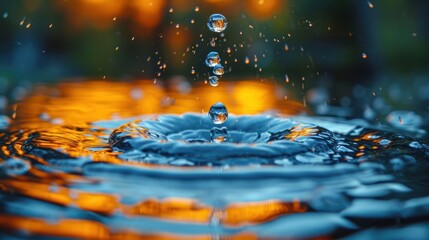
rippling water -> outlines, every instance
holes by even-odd
[[[345,120],[333,118],[307,116],[305,108],[298,103],[284,100],[273,85],[260,82],[223,82],[221,87],[213,88],[207,85],[199,85],[192,88],[184,81],[160,87],[149,80],[131,83],[87,82],[83,83],[64,83],[54,87],[40,86],[27,98],[11,107],[14,111],[10,123],[0,134],[0,225],[2,237],[43,237],[110,238],[141,237],[154,238],[249,239],[261,237],[274,238],[381,238],[409,237],[422,240],[429,236],[429,204],[428,149],[424,138],[380,126],[372,126],[362,120]],[[207,116],[208,108],[217,101],[222,101],[231,113],[225,125],[228,129],[228,141],[218,144],[211,142],[210,129],[215,126]]]

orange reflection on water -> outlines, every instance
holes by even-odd
[[[244,203],[234,204],[229,206],[225,211],[225,217],[222,222],[226,225],[234,226],[246,224],[258,224],[266,222],[274,219],[284,214],[298,213],[307,211],[307,207],[297,200],[290,203],[273,200],[272,201],[258,202]]]
[[[206,206],[199,204],[195,201],[190,199],[166,199],[162,201],[155,199],[148,199],[144,201],[129,208],[125,208],[124,213],[131,215],[141,215],[167,219],[171,220],[175,220],[189,222],[193,222],[208,223],[211,215],[213,211],[211,207]]]
[[[304,112],[305,108],[299,103],[287,100],[273,93],[277,93],[275,84],[258,81],[240,81],[234,82],[222,81],[218,88],[202,83],[192,87],[184,82],[166,83],[165,87],[144,80],[132,82],[109,82],[105,81],[67,82],[52,86],[41,85],[34,90],[30,96],[14,106],[16,110],[9,129],[11,135],[5,140],[2,152],[6,157],[15,157],[29,159],[34,163],[51,167],[53,163],[49,163],[41,156],[33,155],[25,150],[26,146],[55,150],[74,157],[88,157],[93,161],[101,161],[119,164],[149,165],[144,163],[126,163],[119,159],[110,149],[107,140],[112,129],[105,129],[92,122],[99,121],[109,121],[134,117],[126,121],[132,122],[135,117],[148,114],[154,116],[167,113],[178,114],[193,112],[205,114],[213,104],[219,101],[224,102],[230,113],[241,114],[258,114],[270,111],[291,115]],[[171,221],[187,222],[203,224],[209,224],[214,216],[221,224],[231,227],[264,223],[285,214],[306,211],[306,207],[298,202],[287,203],[275,200],[263,202],[243,203],[234,203],[220,209],[191,199],[174,198],[166,199],[143,199],[132,205],[122,204],[119,196],[109,193],[86,191],[72,188],[74,183],[84,182],[97,185],[97,180],[88,179],[81,175],[62,172],[61,170],[45,171],[40,167],[32,167],[26,175],[9,178],[0,179],[0,191],[43,201],[49,203],[72,208],[76,208],[111,217],[116,211],[132,218],[142,216]],[[47,223],[42,220],[33,218],[0,215],[0,227],[15,230],[22,230],[41,235],[87,238],[121,237],[138,238],[143,236],[132,232],[111,233],[108,226],[92,221],[73,219],[64,219],[54,223]],[[254,236],[248,233],[225,237],[227,239],[244,239]],[[167,239],[172,236],[160,235],[143,235],[152,239]],[[196,236],[206,240],[209,236]],[[135,127],[136,131],[145,131]],[[182,236],[173,236],[176,240]]]
[[[289,139],[293,141],[297,140],[297,138],[305,136],[310,136],[316,134],[318,130],[314,128],[310,128],[302,126],[295,126],[297,127],[293,127],[289,133],[285,135],[285,138]]]
[[[31,235],[60,237],[84,239],[149,239],[153,240],[180,239],[205,240],[212,239],[211,236],[205,235],[183,235],[161,234],[154,233],[150,234],[142,234],[127,230],[117,231],[112,231],[105,225],[95,221],[79,219],[62,219],[57,222],[48,222],[41,219],[7,215],[0,215],[0,229],[10,232],[15,232],[17,231],[22,233],[24,231]]]
[[[17,194],[55,204],[65,206],[74,206],[81,209],[105,215],[110,215],[117,211],[129,216],[142,216],[151,217],[174,221],[201,223],[208,224],[213,216],[219,219],[222,224],[229,226],[235,226],[259,224],[272,220],[285,214],[299,213],[307,211],[307,206],[297,200],[290,202],[285,202],[277,200],[243,203],[234,203],[225,207],[224,209],[216,209],[212,206],[200,203],[193,199],[177,198],[171,198],[162,200],[151,198],[143,201],[134,205],[128,205],[120,203],[120,198],[112,194],[93,192],[87,192],[80,190],[74,190],[64,186],[58,185],[53,185],[49,182],[44,183],[34,182],[28,179],[22,178],[20,179],[10,179],[0,180],[0,187],[1,191]]]
[[[21,138],[26,140],[32,132],[38,132],[38,136],[32,139],[33,143],[41,148],[58,149],[73,157],[90,157],[95,161],[104,161],[114,163],[122,162],[108,148],[109,146],[105,140],[109,133],[102,129],[92,127],[91,122],[139,116],[145,114],[162,114],[167,113],[182,114],[186,112],[207,113],[211,105],[219,101],[223,102],[228,109],[229,113],[242,114],[259,114],[270,110],[283,114],[294,115],[305,111],[304,107],[299,103],[284,99],[283,96],[276,96],[276,86],[272,83],[257,81],[238,81],[234,82],[222,81],[221,86],[215,87],[201,83],[191,87],[187,82],[174,82],[166,87],[162,87],[152,81],[144,81],[126,82],[90,81],[86,82],[65,82],[53,87],[43,86],[38,86],[32,94],[17,105],[15,115],[10,127],[9,131],[23,131]],[[24,154],[21,148],[23,144],[19,139],[11,139],[19,156]],[[43,159],[34,159],[45,165]],[[99,147],[98,151],[90,150]],[[7,148],[5,154],[10,154]],[[181,88],[176,86],[185,86]]]

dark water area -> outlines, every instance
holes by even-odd
[[[424,129],[373,125],[362,119],[344,119],[336,117],[311,116],[302,104],[272,94],[276,86],[258,81],[226,82],[221,89],[203,85],[175,87],[161,86],[150,81],[122,83],[90,81],[65,83],[54,86],[40,85],[27,97],[11,107],[13,111],[10,119],[5,116],[0,134],[0,236],[5,239],[26,238],[76,238],[99,239],[103,238],[192,239],[253,239],[262,238],[283,239],[334,238],[357,239],[426,239],[429,235],[429,154],[428,139]],[[228,108],[230,115],[224,125],[229,131],[225,142],[211,142],[210,129],[215,126],[207,115],[210,105],[221,100]],[[249,101],[249,95],[259,97]]]

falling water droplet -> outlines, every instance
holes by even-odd
[[[284,50],[287,51],[289,50],[288,44],[285,44],[284,46]]]
[[[214,67],[219,64],[220,64],[221,61],[220,56],[217,52],[211,52],[207,55],[205,63],[208,67]]]
[[[285,82],[288,83],[289,83],[289,78],[287,74],[285,74]]]
[[[369,8],[373,8],[374,7],[373,2],[372,4],[369,0],[367,3],[368,3]]]
[[[224,67],[222,65],[218,64],[219,65],[214,66],[213,70],[213,74],[220,76],[222,76],[224,73]]]
[[[217,124],[221,124],[225,122],[226,121],[228,117],[228,113],[226,108],[224,104],[220,102],[215,103],[217,104],[212,105],[208,113],[209,116],[213,123]]]
[[[218,127],[213,127],[210,132],[210,137],[211,135],[212,142],[217,143],[225,142],[227,139],[227,129],[226,127],[216,128]]]
[[[249,64],[250,63],[250,59],[247,57],[245,57],[245,64]]]
[[[223,15],[219,14],[212,14],[209,18],[207,23],[208,29],[214,32],[218,32],[218,33],[222,32],[227,28],[228,22],[226,18]]]
[[[362,58],[364,59],[368,58],[367,57],[366,53],[362,53]]]
[[[219,84],[219,78],[216,76],[210,76],[209,79],[210,85],[214,87],[218,86]]]

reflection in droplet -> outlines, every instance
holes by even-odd
[[[213,74],[220,76],[224,74],[224,67],[222,65],[218,64],[219,65],[214,66],[213,70]]]
[[[228,116],[228,114],[227,109],[223,103],[219,102],[215,103],[217,104],[212,105],[210,109],[208,114],[213,123],[217,124],[221,124],[225,122],[227,120]]]
[[[221,61],[219,53],[215,52],[211,52],[207,55],[205,63],[208,67],[214,67],[219,64],[220,64]]]
[[[218,127],[213,127],[210,132],[210,134],[212,142],[217,143],[225,142],[227,139],[227,129],[226,127],[216,128]]]
[[[214,32],[218,32],[218,33],[222,32],[227,28],[228,22],[226,18],[223,15],[219,14],[214,14],[210,16],[208,20],[207,25],[210,30]]]
[[[209,78],[209,82],[211,86],[215,87],[219,85],[219,78],[216,76],[210,76]]]

